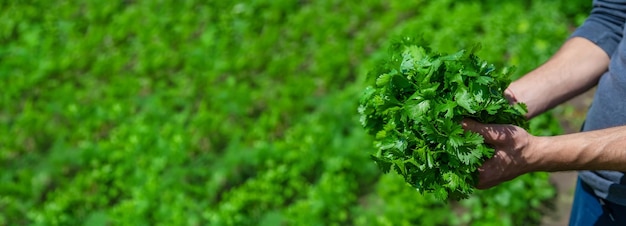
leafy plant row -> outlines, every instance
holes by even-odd
[[[476,42],[486,43],[479,56],[497,65],[519,65],[518,76],[547,58],[567,35],[568,29],[583,12],[571,1],[536,2],[520,1],[388,1],[339,2],[335,1],[94,1],[17,1],[0,3],[0,187],[0,225],[160,225],[346,225],[386,225],[485,224],[510,225],[540,219],[540,205],[555,194],[545,174],[529,175],[492,190],[480,192],[459,203],[446,205],[429,195],[420,195],[395,175],[382,175],[368,156],[372,140],[359,125],[356,101],[365,85],[367,71],[380,59],[385,57],[385,41],[398,34],[415,33],[433,41],[432,47],[444,52],[465,48]],[[553,119],[541,118],[530,125],[535,132],[549,134],[559,128]]]

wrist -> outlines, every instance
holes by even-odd
[[[525,150],[525,158],[528,164],[529,172],[536,171],[547,171],[549,172],[554,171],[552,161],[550,154],[545,150],[549,150],[550,137],[546,137],[534,136],[531,135],[528,145],[527,150]]]

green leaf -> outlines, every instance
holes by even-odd
[[[411,101],[406,103],[404,107],[404,108],[408,115],[410,119],[417,119],[421,117],[424,117],[430,108],[430,101],[428,100],[424,100],[422,101]]]
[[[392,161],[393,164],[396,169],[397,173],[398,173],[404,176],[407,175],[408,175],[406,169],[404,160],[400,159],[396,159]]]
[[[457,52],[456,53],[444,56],[440,58],[441,60],[446,61],[460,61],[463,56],[464,58],[466,50],[461,50]]]
[[[484,139],[482,136],[477,133],[468,131],[464,133],[464,139],[465,143],[472,145],[479,145],[483,143]]]
[[[493,115],[497,113],[500,108],[501,110],[502,106],[500,105],[495,104],[491,104],[487,106],[486,106],[485,110],[489,113],[487,114]]]
[[[448,139],[448,144],[452,147],[457,148],[465,143],[461,136],[455,135],[451,135]]]
[[[360,102],[362,105],[367,103],[371,98],[372,96],[376,91],[373,86],[368,86],[363,92],[361,96],[361,98]]]
[[[376,80],[376,86],[378,87],[382,87],[386,86],[389,82],[392,76],[392,75],[386,73],[379,76]]]
[[[494,80],[493,78],[486,76],[478,76],[476,79],[476,81],[478,84],[485,85],[491,84]]]
[[[444,78],[446,81],[446,87],[450,87],[455,84],[458,85],[463,85],[464,83],[462,75],[456,71],[447,70],[445,74],[445,78]]]
[[[428,168],[433,168],[437,165],[434,162],[432,155],[432,154],[427,152],[425,155],[426,155],[427,165]]]
[[[518,103],[514,105],[513,104],[513,108],[518,112],[523,115],[524,115],[528,112],[527,109],[526,104],[522,103]]]
[[[422,96],[426,99],[431,99],[435,98],[438,93],[437,91],[438,91],[440,84],[438,83],[431,84],[433,83],[429,84],[427,84],[427,88],[423,88],[420,90],[421,96]]]
[[[472,107],[474,99],[468,91],[468,90],[464,88],[461,88],[456,92],[455,97],[455,102],[460,106],[467,110],[470,114],[476,113],[476,112]]]
[[[442,200],[444,200],[448,198],[448,192],[445,188],[441,187],[439,188],[437,188],[434,193],[436,198]]]
[[[458,106],[457,103],[451,100],[446,100],[445,103],[437,105],[435,110],[439,113],[443,113],[445,118],[451,119],[454,115],[454,109]]]
[[[392,163],[385,160],[381,158],[377,157],[373,155],[371,155],[370,158],[375,161],[375,162],[379,168],[383,173],[387,173],[390,171],[392,164]]]

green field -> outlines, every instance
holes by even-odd
[[[372,139],[359,124],[357,106],[369,72],[378,61],[385,58],[390,41],[406,35],[422,36],[436,51],[450,53],[482,43],[478,56],[498,66],[517,66],[515,76],[520,76],[545,61],[584,19],[591,7],[591,1],[497,1],[489,0],[454,1],[450,0],[420,1],[302,1],[270,0],[228,1],[224,0],[138,1],[33,1],[0,1],[0,225],[465,225],[536,225],[556,194],[545,173],[528,175],[489,190],[478,192],[467,200],[449,203],[438,201],[431,195],[421,195],[395,174],[382,174],[369,156],[375,152]],[[533,133],[545,135],[561,133],[554,116],[545,115],[530,122]]]

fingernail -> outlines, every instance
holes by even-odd
[[[464,119],[461,121],[461,125],[464,127],[467,127],[469,123],[469,120],[468,119]]]

